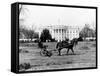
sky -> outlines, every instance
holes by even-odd
[[[78,8],[61,7],[59,7],[45,6],[41,6],[27,5],[23,5],[22,8],[22,12],[21,10],[20,17],[21,21],[20,24],[26,27],[35,29],[36,28],[40,27],[41,26],[56,25],[60,25],[73,26],[77,26],[84,27],[85,24],[89,24],[92,29],[95,25],[96,14],[96,10],[94,9]]]

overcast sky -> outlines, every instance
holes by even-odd
[[[95,27],[95,24],[96,20],[95,22],[96,17],[95,19],[96,10],[94,9],[77,8],[62,7],[58,7],[42,6],[26,5],[21,6],[23,7],[23,11],[22,9],[20,16],[20,19],[24,19],[24,21],[20,23],[24,25],[22,26],[30,27],[34,27],[32,28],[39,27],[40,27],[40,25],[46,26],[51,25],[56,25],[58,24],[70,26],[84,26],[86,24],[90,24],[92,28],[94,25]]]

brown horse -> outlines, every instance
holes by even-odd
[[[74,39],[70,41],[70,43],[67,42],[69,41],[62,41],[57,43],[56,48],[58,50],[59,54],[58,53],[59,57],[61,54],[61,50],[64,48],[69,49],[67,51],[67,55],[70,49],[74,55],[74,52],[73,47],[77,45],[78,44],[78,40]]]

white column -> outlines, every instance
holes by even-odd
[[[62,41],[61,36],[62,36],[61,29],[59,29],[60,33],[60,41]]]
[[[58,42],[59,40],[59,29],[57,29],[58,31],[58,37],[57,35],[58,38]]]

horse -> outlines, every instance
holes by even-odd
[[[74,55],[74,52],[73,47],[77,45],[78,44],[78,40],[76,39],[74,39],[70,41],[70,43],[67,41],[61,41],[56,44],[56,50],[57,48],[59,55],[58,53],[59,57],[61,54],[61,50],[64,48],[69,49],[67,51],[67,55],[70,49]]]

